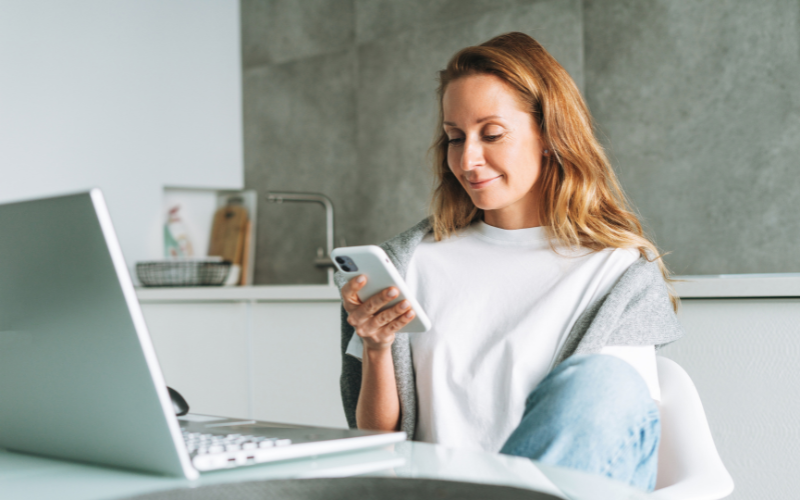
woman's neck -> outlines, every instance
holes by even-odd
[[[502,229],[509,230],[523,229],[537,227],[542,225],[538,207],[524,207],[525,209],[518,209],[523,207],[517,207],[512,206],[501,209],[488,211],[484,211],[483,220],[488,225]]]

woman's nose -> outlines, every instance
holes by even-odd
[[[462,170],[468,171],[482,165],[484,161],[482,147],[478,141],[465,140],[461,163]]]

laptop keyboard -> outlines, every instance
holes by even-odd
[[[193,432],[182,429],[184,440],[188,451],[194,465],[199,470],[206,470],[237,466],[255,462],[256,451],[260,450],[289,445],[293,442],[289,439],[237,434],[227,434],[227,435]]]

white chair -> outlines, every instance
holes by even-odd
[[[657,367],[661,393],[661,440],[658,459],[657,485],[652,497],[664,500],[717,500],[730,495],[734,488],[734,484],[716,449],[698,393],[688,374],[673,360],[657,356]]]

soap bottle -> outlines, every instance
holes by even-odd
[[[178,214],[180,206],[176,205],[169,210],[167,221],[164,226],[164,250],[165,258],[184,258],[193,256],[193,248],[185,225]]]

